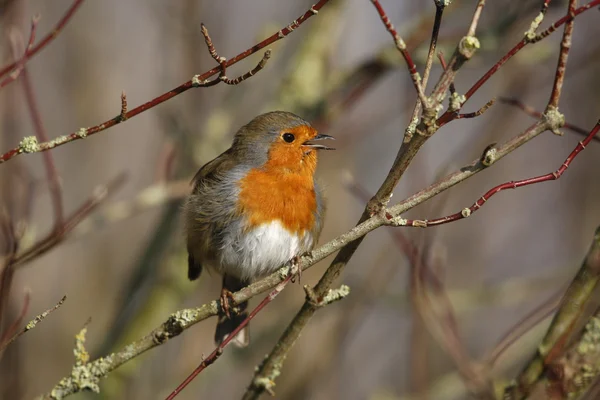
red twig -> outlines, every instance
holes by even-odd
[[[45,237],[41,239],[33,245],[27,250],[15,257],[11,265],[16,266],[24,264],[36,258],[50,250],[59,243],[63,241],[74,228],[87,216],[100,205],[107,196],[113,192],[116,188],[122,184],[125,176],[121,175],[106,185],[98,187],[94,192],[91,197],[87,200],[76,210],[68,217],[64,221],[63,225],[57,230],[53,230]]]
[[[18,316],[12,324],[5,331],[0,338],[0,356],[1,358],[2,351],[9,343],[13,341],[12,338],[15,335],[25,316],[28,311],[30,303],[30,293],[28,289],[25,293],[24,298],[23,305],[20,312]]]
[[[529,43],[534,43],[549,35],[562,25],[572,20],[580,14],[596,6],[600,5],[600,0],[593,0],[586,4],[576,9],[571,13],[558,20],[554,23],[545,31],[537,35],[536,40],[531,40],[526,36],[520,41],[504,56],[493,66],[466,92],[463,104],[471,98],[475,92],[493,76],[502,65],[503,65]],[[438,118],[437,122],[440,127],[444,125],[453,119],[455,114],[452,110],[448,110],[443,115]],[[545,0],[542,10],[546,10],[549,0]]]
[[[473,16],[471,24],[467,34],[467,36],[475,36],[476,30],[477,25],[478,25],[481,14],[485,5],[485,0],[479,0],[477,6],[476,5],[476,10]]]
[[[407,65],[415,89],[423,105],[427,105],[428,103],[427,98],[424,92],[424,89],[415,64],[409,52],[408,51],[405,43],[398,33],[378,0],[371,0],[377,11],[383,23],[387,30],[393,38],[396,47],[403,57]]]
[[[100,124],[87,128],[83,128],[77,131],[50,141],[43,143],[36,143],[32,146],[25,146],[21,145],[10,150],[0,156],[0,163],[6,162],[20,154],[30,152],[40,152],[47,151],[70,142],[81,139],[105,130],[123,122],[123,117],[121,114]],[[273,43],[284,38],[297,28],[303,23],[318,12],[329,0],[320,0],[297,19],[285,27],[259,43],[251,47],[234,57],[228,60],[224,64],[226,68],[233,65],[264,48]],[[206,72],[159,96],[129,111],[125,115],[126,119],[131,118],[176,96],[194,87],[203,86],[208,78],[221,72],[223,67],[220,65]]]
[[[172,400],[199,374],[218,359],[223,352],[223,350],[238,333],[268,304],[281,292],[290,281],[294,274],[290,273],[288,277],[277,285],[261,302],[235,330],[206,358],[201,363],[165,400]]]
[[[466,119],[478,117],[484,113],[495,103],[496,99],[494,98],[489,101],[477,111],[470,113],[461,113],[457,115],[455,119]]]
[[[429,220],[405,220],[406,226],[419,227],[427,227],[444,224],[466,218],[479,209],[494,195],[506,189],[516,189],[525,186],[559,179],[579,153],[584,150],[594,137],[600,130],[600,119],[584,140],[579,142],[572,152],[568,156],[559,168],[554,172],[531,178],[515,181],[507,182],[494,187],[487,192],[471,206],[451,215],[445,217]],[[491,157],[490,163],[493,162],[493,154],[495,149],[492,145],[484,154],[484,158]]]
[[[501,338],[490,352],[484,357],[483,362],[491,368],[505,351],[509,348],[520,338],[527,333],[544,319],[556,311],[562,300],[564,290],[561,290],[537,307],[511,327]]]
[[[53,156],[51,152],[44,152],[43,157],[54,211],[54,229],[58,230],[62,224],[64,219],[63,202],[62,191],[59,174]],[[42,120],[29,74],[25,67],[22,72],[22,82],[26,100],[30,114],[38,140],[42,142],[48,141],[48,136]]]
[[[127,106],[128,108],[126,93],[123,91],[122,90],[121,97],[121,109],[120,116],[122,121],[125,121],[127,118]]]
[[[227,64],[226,66],[227,58],[219,56],[205,25],[201,23],[201,31],[203,35],[211,57],[221,66],[221,71],[218,78],[210,82],[206,82],[206,86],[211,86],[221,81],[229,85],[236,85],[256,74],[259,71],[263,69],[271,55],[271,51],[267,50],[264,54],[263,57],[256,67],[237,78],[231,79],[226,76],[226,72]]]
[[[57,37],[58,35],[63,29],[83,2],[83,0],[75,0],[64,15],[50,32],[36,45],[27,50],[24,55],[24,63],[35,55]],[[14,70],[19,64],[20,60],[18,60],[0,69],[0,77]]]
[[[525,104],[518,99],[512,98],[500,97],[498,100],[502,103],[510,105],[517,107],[523,111],[528,115],[535,118],[542,118],[543,114],[532,107]],[[580,135],[587,136],[589,132],[586,130],[571,123],[565,122],[563,127],[572,131]],[[600,142],[600,136],[593,136],[593,140]]]
[[[35,40],[36,31],[38,22],[40,18],[38,16],[32,17],[30,33],[28,43],[23,54],[16,62],[14,70],[5,78],[0,82],[0,89],[6,86],[17,79],[24,67],[28,59],[28,53],[31,49]]]
[[[440,62],[442,69],[445,70],[447,69],[447,65],[445,61],[444,55],[442,51],[441,50],[438,54],[438,58]],[[449,91],[452,95],[457,92],[456,91],[456,90],[454,82],[452,82],[449,87]]]

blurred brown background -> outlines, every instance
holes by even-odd
[[[20,310],[25,287],[32,292],[26,322],[67,294],[66,304],[7,349],[0,362],[0,398],[29,399],[50,389],[72,368],[74,336],[89,318],[87,348],[95,359],[147,333],[177,309],[200,305],[219,296],[220,277],[204,274],[199,282],[188,283],[178,200],[131,209],[131,205],[148,188],[161,180],[179,181],[179,193],[198,168],[227,148],[236,129],[259,113],[274,109],[291,110],[318,124],[337,139],[337,151],[321,155],[319,176],[327,190],[330,205],[321,244],[353,227],[365,204],[347,189],[348,175],[372,194],[383,180],[401,142],[416,97],[406,70],[369,0],[336,0],[284,40],[272,45],[273,56],[264,70],[238,86],[219,85],[185,93],[114,128],[52,151],[62,180],[66,214],[78,207],[98,187],[124,171],[128,180],[62,244],[18,271],[13,282],[7,319],[12,322]],[[213,67],[199,28],[205,22],[221,55],[233,56],[291,22],[310,7],[311,1],[243,0],[203,1],[87,0],[57,39],[27,64],[46,130],[52,138],[117,116],[123,90],[131,109]],[[474,359],[483,358],[508,328],[567,283],[580,264],[600,218],[599,144],[593,142],[559,181],[501,193],[470,219],[432,229],[405,231],[416,243],[427,244],[428,257],[440,265],[467,350]],[[467,396],[452,361],[415,321],[407,293],[407,261],[389,234],[391,228],[381,229],[368,236],[340,280],[353,290],[349,297],[318,312],[291,353],[276,386],[277,399],[406,399],[416,391],[427,387],[430,399],[461,399]],[[423,148],[396,191],[392,204],[478,157],[488,144],[512,138],[532,121],[517,109],[498,103],[477,119],[456,121],[440,130]],[[179,337],[128,363],[101,382],[101,394],[76,394],[72,399],[163,399],[213,348],[214,319],[198,324]],[[298,284],[290,286],[251,323],[253,342],[246,350],[227,349],[222,357],[195,380],[178,398],[234,399],[241,396],[255,369],[304,301],[304,293]],[[432,218],[461,210],[494,185],[554,171],[582,137],[567,131],[563,137],[545,133],[482,173],[407,214],[410,218]],[[589,130],[600,116],[600,56],[598,11],[592,10],[577,19],[561,103],[566,120]],[[494,96],[512,96],[543,110],[552,84],[561,31],[525,49],[497,73],[465,106],[464,112],[474,111]],[[460,72],[455,85],[461,94],[520,39],[539,10],[540,0],[488,2],[477,32],[483,47]],[[23,156],[0,166],[0,203],[14,212],[24,183],[19,171],[28,171],[34,185],[32,216],[26,237],[29,243],[45,234],[52,224],[52,210],[41,154]],[[50,29],[72,3],[67,0],[5,0],[0,3],[2,66],[12,60],[9,37],[18,31],[26,43],[31,15],[41,13],[38,39]],[[434,14],[433,1],[382,2],[422,70]],[[19,80],[0,91],[0,153],[34,132]],[[446,11],[439,42],[448,59],[459,38],[466,32],[476,1],[456,0]],[[541,325],[505,353],[493,376],[510,379],[531,353],[545,328]],[[345,89],[357,82],[347,78],[360,70],[368,89],[347,106],[339,105]],[[565,14],[566,2],[555,1],[543,23],[543,28]],[[230,76],[249,70],[261,57],[256,55],[228,70]],[[302,283],[314,283],[327,266],[325,261],[302,276]],[[436,61],[430,81],[435,82],[441,70]]]

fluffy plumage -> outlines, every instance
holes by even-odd
[[[186,222],[188,258],[188,275],[190,279],[198,279],[204,267],[214,269],[224,275],[224,289],[235,291],[257,278],[275,271],[292,258],[311,250],[316,243],[321,232],[324,213],[324,203],[322,194],[314,178],[317,161],[317,148],[325,148],[307,141],[321,138],[308,122],[291,113],[277,111],[258,116],[236,133],[232,147],[200,169],[194,179],[194,188],[186,203],[184,214]],[[239,315],[234,320],[220,319],[215,340],[219,343],[244,319]],[[289,143],[290,133],[295,138]],[[244,310],[248,306],[244,304],[240,307]]]

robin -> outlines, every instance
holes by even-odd
[[[260,115],[238,130],[229,149],[202,167],[193,178],[193,190],[186,203],[184,213],[186,224],[188,259],[188,276],[191,281],[197,279],[205,267],[222,273],[221,310],[214,339],[219,345],[247,316],[247,302],[237,305],[235,313],[231,313],[228,300],[232,293],[248,285],[252,280],[274,272],[290,260],[298,260],[299,256],[312,250],[322,230],[325,207],[322,193],[314,178],[317,161],[317,150],[334,150],[329,147],[313,142],[334,137],[318,133],[307,121],[290,112],[276,111]],[[248,331],[244,328],[232,341],[242,348],[249,343]]]

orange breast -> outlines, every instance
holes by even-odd
[[[239,202],[240,212],[248,218],[249,225],[246,229],[251,229],[261,224],[270,222],[278,219],[286,229],[293,233],[300,234],[304,231],[310,231],[314,225],[317,205],[312,173],[301,173],[282,172],[278,169],[267,166],[263,169],[252,170],[245,178],[240,181],[240,187]]]

